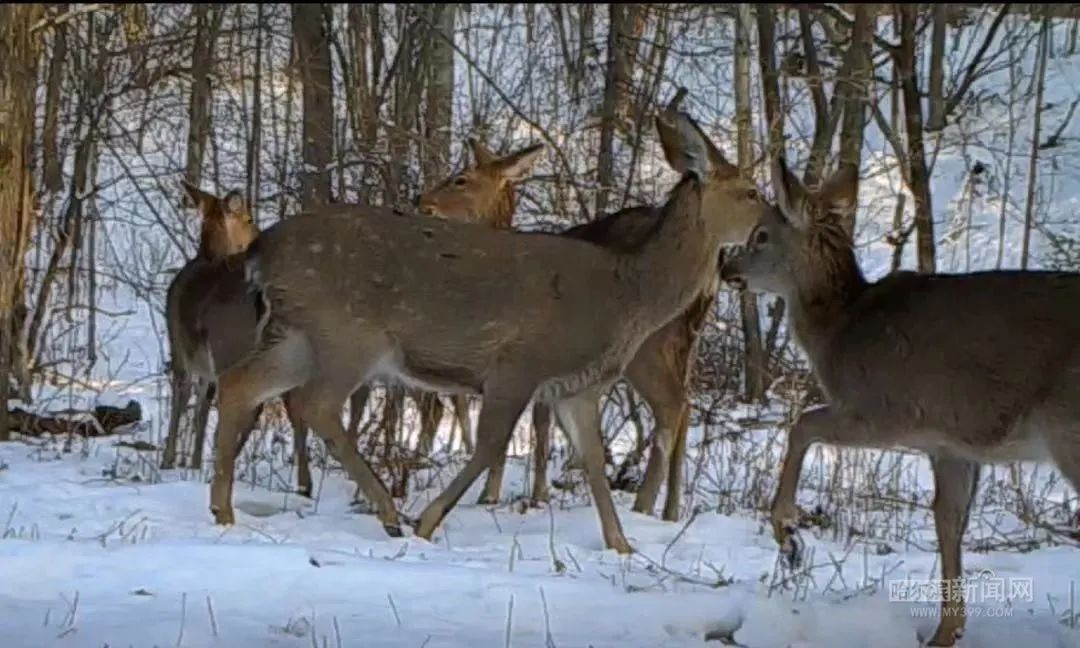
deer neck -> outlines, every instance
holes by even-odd
[[[659,220],[653,233],[631,257],[634,268],[633,279],[637,284],[636,290],[643,300],[647,319],[654,325],[661,325],[683,310],[705,290],[716,271],[716,265],[722,237],[719,227],[705,219],[700,211],[683,210],[668,214]]]
[[[824,353],[832,334],[847,318],[851,307],[869,286],[859,266],[853,250],[842,232],[826,232],[812,240],[802,254],[809,256],[805,263],[813,270],[796,277],[796,290],[788,299],[792,306],[792,320],[796,337],[815,365]]]
[[[515,190],[513,184],[506,182],[496,193],[482,217],[482,221],[497,229],[511,229],[512,221],[516,206]]]

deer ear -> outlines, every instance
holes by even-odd
[[[809,216],[807,208],[807,192],[801,181],[788,168],[783,154],[779,154],[772,163],[772,175],[778,206],[783,214],[795,227],[804,228],[809,225]]]
[[[848,163],[842,163],[839,167],[822,185],[817,194],[819,202],[826,212],[831,214],[848,215],[856,209],[857,201],[859,171],[855,165]]]
[[[196,186],[185,180],[181,180],[181,184],[190,201],[190,205],[196,207],[201,211],[205,211],[207,206],[217,199],[216,197],[203,191]]]
[[[545,144],[538,144],[526,148],[499,159],[496,164],[502,177],[510,182],[515,183],[521,182],[527,179],[533,167],[538,160],[545,147]]]
[[[495,156],[486,145],[482,143],[474,137],[468,137],[467,142],[473,154],[475,165],[480,166],[489,164],[495,160]]]

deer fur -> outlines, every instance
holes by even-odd
[[[245,250],[259,233],[239,192],[232,191],[222,198],[206,192],[185,181],[182,185],[188,197],[201,216],[200,239],[197,254],[184,265],[174,278],[167,291],[165,316],[171,356],[169,364],[172,400],[166,442],[162,458],[162,469],[170,469],[176,465],[180,416],[194,387],[197,397],[194,425],[195,437],[191,466],[201,468],[206,424],[214,392],[216,369],[242,357],[251,348],[250,335],[255,323],[255,314],[251,309],[242,274],[228,271],[223,259]],[[227,323],[223,326],[210,326],[219,323]]]
[[[664,520],[678,520],[686,433],[689,422],[688,379],[698,336],[713,302],[717,283],[718,267],[710,271],[714,281],[695,299],[687,310],[648,337],[627,368],[625,376],[650,406],[656,423],[645,479],[636,496],[633,510],[652,515],[661,483],[668,479],[667,497],[663,512]],[[475,138],[466,141],[473,153],[473,164],[426,192],[419,201],[421,212],[439,218],[483,223],[495,228],[511,226],[515,183],[522,181],[544,145],[533,145],[500,158]],[[565,230],[560,235],[623,251],[629,251],[641,244],[656,227],[657,210],[629,209]],[[544,403],[534,403],[532,424],[534,429],[532,503],[547,501],[549,496],[547,474],[550,445],[550,410]],[[489,468],[480,503],[495,503],[499,501],[506,458],[504,454]],[[742,243],[747,231],[746,222],[733,218],[731,235],[725,238],[724,243]]]
[[[181,268],[168,288],[165,317],[170,346],[171,402],[169,424],[161,464],[162,470],[176,467],[180,417],[193,388],[198,389],[194,424],[194,443],[190,467],[201,468],[209,410],[213,401],[218,373],[251,352],[257,321],[257,306],[237,258],[259,234],[240,192],[231,191],[223,197],[215,196],[183,181],[183,188],[202,216],[198,254]],[[298,493],[311,497],[313,487],[307,448],[307,426],[290,405],[290,394],[284,394],[284,406],[294,432]]]
[[[778,207],[766,213],[750,235],[744,252],[728,260],[722,270],[722,279],[785,298],[795,337],[808,357],[829,404],[803,413],[791,429],[771,514],[775,540],[791,554],[797,514],[795,498],[803,458],[813,442],[875,448],[908,447],[928,454],[935,480],[934,515],[944,582],[962,577],[961,544],[982,463],[1025,460],[1051,460],[1080,492],[1080,275],[1062,272],[1004,270],[932,275],[901,271],[869,283],[859,268],[851,238],[842,225],[842,217],[856,207],[857,171],[844,166],[816,192],[806,190],[780,159],[774,169]],[[942,617],[929,645],[952,646],[964,629],[963,599],[942,601]]]
[[[219,375],[220,420],[210,507],[218,523],[233,523],[231,499],[235,452],[252,427],[259,403],[278,394],[295,389],[294,403],[362,488],[390,534],[400,534],[399,515],[383,483],[345,437],[339,418],[340,406],[355,387],[379,376],[433,391],[482,395],[476,451],[450,485],[421,512],[415,535],[429,540],[448,512],[495,457],[505,453],[515,421],[531,399],[552,405],[558,419],[584,458],[606,545],[622,553],[630,552],[603,471],[603,450],[598,436],[599,396],[618,378],[647,336],[685,309],[705,288],[731,214],[744,214],[751,223],[760,207],[755,193],[729,168],[706,172],[708,153],[698,127],[684,114],[670,110],[656,119],[670,164],[684,176],[670,194],[649,237],[631,252],[614,251],[571,238],[432,219],[422,215],[364,206],[335,206],[284,220],[267,229],[244,255],[251,282],[260,290],[267,310],[256,351]]]

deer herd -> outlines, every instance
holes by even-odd
[[[402,536],[402,517],[385,485],[357,447],[356,423],[374,380],[404,385],[427,406],[419,449],[429,453],[442,407],[438,395],[450,396],[467,441],[470,437],[466,396],[482,399],[470,459],[413,524],[415,536],[428,539],[477,478],[488,471],[481,502],[498,502],[509,440],[518,418],[531,402],[534,433],[532,500],[546,501],[551,421],[564,430],[583,465],[607,548],[630,553],[605,473],[599,400],[623,378],[647,401],[655,420],[646,472],[632,508],[653,515],[661,485],[667,484],[663,519],[677,520],[689,413],[689,374],[700,333],[720,284],[783,297],[795,339],[806,355],[829,404],[803,412],[790,431],[770,516],[774,538],[789,558],[797,561],[795,496],[804,456],[812,443],[881,448],[903,446],[927,453],[936,483],[933,510],[943,579],[961,579],[961,543],[982,462],[1050,459],[1080,491],[1080,275],[1037,271],[1001,271],[946,275],[896,272],[872,283],[863,278],[844,219],[856,210],[857,169],[843,165],[815,190],[805,187],[776,155],[772,203],[733,165],[680,105],[684,89],[653,119],[667,163],[681,176],[661,204],[629,207],[557,234],[517,231],[512,227],[517,185],[526,179],[545,147],[539,144],[501,157],[471,139],[472,165],[425,191],[412,211],[356,204],[322,204],[258,231],[240,193],[217,197],[188,184],[184,189],[203,217],[198,254],[177,273],[167,295],[172,403],[162,467],[176,466],[180,414],[194,388],[197,398],[191,466],[200,467],[210,404],[219,407],[209,508],[218,524],[233,524],[234,464],[266,402],[281,395],[294,434],[299,492],[312,495],[306,438],[310,426],[361,489],[389,535]],[[966,625],[962,600],[942,601],[942,617],[929,645],[952,646]],[[342,425],[344,402],[350,401],[350,425]],[[723,262],[725,246],[739,246]]]

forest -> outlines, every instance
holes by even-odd
[[[1080,646],[1080,409],[1080,222],[1080,78],[1080,14],[1074,5],[962,3],[648,4],[40,3],[0,5],[0,394],[0,635],[5,646],[547,646]],[[920,289],[850,308],[850,339],[829,346],[809,329],[816,264],[797,256],[839,242],[860,290],[900,276],[1063,273],[1038,284],[991,283],[918,320]],[[370,361],[403,379],[369,379],[357,365],[370,325],[384,345]],[[930,453],[918,433],[884,431],[932,423],[940,412],[953,431],[928,433],[932,447],[966,447],[964,456]],[[972,422],[1029,429],[1040,456]],[[304,312],[309,356],[290,347],[292,312]],[[882,417],[825,418],[856,400]],[[807,246],[766,268],[774,250],[816,236]],[[424,388],[425,370],[456,389]],[[620,352],[617,376],[595,367]],[[667,242],[683,219],[699,230]],[[434,261],[425,256],[430,238],[445,246]],[[357,371],[330,387],[331,372]],[[833,431],[842,419],[861,432]],[[603,272],[633,278],[605,283]]]

